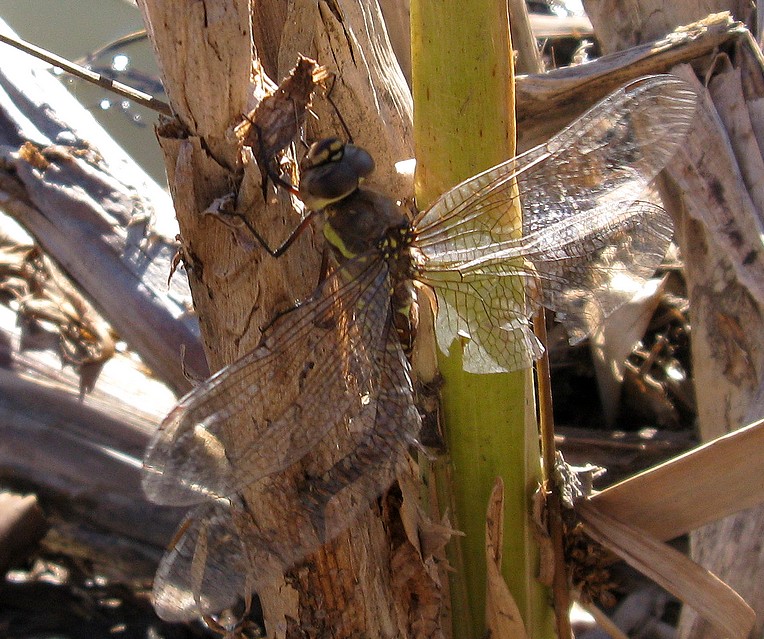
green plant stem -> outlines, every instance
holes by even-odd
[[[486,572],[485,561],[485,518],[488,499],[495,477],[503,476],[505,487],[503,574],[520,609],[530,638],[551,636],[550,611],[543,592],[535,582],[536,566],[535,549],[529,529],[529,498],[540,477],[538,437],[534,422],[531,378],[528,371],[504,375],[472,375],[462,372],[460,346],[454,343],[448,357],[439,357],[439,367],[444,379],[443,410],[450,468],[436,480],[451,494],[443,499],[458,529],[466,535],[453,543],[450,559],[457,571],[451,584],[453,637],[478,639],[484,632]],[[502,0],[467,0],[438,2],[413,0],[411,4],[412,36],[412,81],[415,107],[416,195],[420,209],[458,182],[513,155],[515,137],[512,56],[506,3]]]

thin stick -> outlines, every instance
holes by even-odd
[[[589,613],[594,619],[597,625],[609,635],[613,639],[629,639],[627,634],[622,631],[605,613],[592,603],[584,603],[579,601],[579,605]]]
[[[147,33],[145,29],[140,30],[121,36],[101,47],[91,52],[86,56],[81,58],[73,63],[80,65],[91,61],[114,50],[141,40],[147,38]]]
[[[150,95],[108,78],[67,60],[59,56],[25,41],[13,38],[4,34],[0,34],[0,41],[62,69],[69,73],[136,102],[163,115],[172,116],[172,110],[168,104]]]
[[[564,554],[564,540],[562,518],[561,491],[556,479],[556,450],[554,436],[553,411],[548,353],[546,349],[547,339],[544,308],[540,308],[533,318],[534,333],[545,348],[544,354],[536,363],[538,400],[539,404],[539,426],[541,437],[542,465],[547,498],[547,508],[549,532],[553,548],[554,566],[552,589],[558,639],[572,639],[573,635],[569,617],[570,597]]]

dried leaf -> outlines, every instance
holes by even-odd
[[[624,362],[636,344],[644,335],[651,318],[656,309],[665,286],[666,278],[649,280],[637,291],[633,299],[618,309],[605,319],[592,335],[590,344],[600,396],[607,423],[612,426],[616,418],[621,394],[620,390],[623,379]]]
[[[714,575],[681,553],[647,534],[608,515],[594,505],[590,499],[578,504],[577,511],[583,522],[588,535],[691,607],[712,624],[726,637],[745,639],[752,629],[755,622],[755,613],[737,593]]]
[[[551,588],[553,582],[554,568],[554,555],[552,542],[548,532],[545,515],[546,511],[545,502],[546,500],[545,495],[540,486],[533,495],[532,502],[531,531],[534,539],[539,548],[540,555],[538,581],[542,584]]]
[[[403,499],[399,512],[408,542],[415,548],[430,577],[436,584],[440,585],[440,572],[445,565],[448,570],[445,547],[453,536],[464,536],[462,532],[454,529],[446,512],[439,522],[433,522],[421,508],[418,497],[419,485],[413,480],[417,473],[407,473],[398,477]]]
[[[597,508],[620,521],[639,522],[640,529],[658,539],[667,540],[688,532],[704,524],[764,502],[764,483],[758,480],[764,475],[764,457],[760,454],[764,446],[764,419],[712,441],[671,460],[614,485],[592,497],[591,501]]]
[[[489,500],[486,518],[486,552],[487,574],[486,601],[486,631],[492,637],[510,637],[514,639],[523,639],[527,636],[520,612],[501,573],[503,535],[504,489],[502,478],[496,478]]]
[[[446,516],[439,524],[430,520],[419,505],[418,486],[413,480],[414,474],[404,473],[399,476],[400,487],[403,499],[397,512],[405,533],[405,540],[394,549],[391,563],[396,606],[406,619],[405,625],[410,626],[412,638],[444,638],[442,618],[443,602],[449,596],[441,576],[443,569],[448,569],[444,549],[448,541],[455,532],[451,527]]]

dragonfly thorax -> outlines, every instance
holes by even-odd
[[[574,339],[580,338],[633,294],[633,287],[618,284],[630,271],[636,284],[653,275],[672,237],[671,217],[653,201],[648,186],[676,151],[695,119],[697,96],[691,86],[669,75],[640,78],[606,98],[547,143],[463,181],[409,223],[405,212],[388,198],[358,186],[373,167],[369,154],[335,139],[318,142],[306,156],[300,190],[308,207],[326,214],[324,231],[338,263],[309,298],[273,320],[254,349],[197,386],[178,403],[155,434],[144,460],[143,486],[152,502],[182,506],[207,501],[191,513],[157,572],[153,599],[164,620],[183,620],[220,611],[265,585],[347,528],[409,465],[406,456],[422,425],[406,356],[416,333],[417,317],[413,283],[437,309],[435,336],[444,353],[458,340],[465,372],[485,374],[524,369],[544,351],[531,329],[529,317],[542,305],[556,312]],[[525,201],[522,238],[507,231],[517,198]],[[257,517],[237,496],[254,485],[259,496]]]
[[[403,245],[404,233],[409,226],[409,221],[404,211],[389,198],[370,189],[358,188],[350,194],[336,203],[329,204],[325,209],[324,235],[340,259],[350,259],[366,253],[381,251],[392,253]]]
[[[412,279],[415,275],[416,267],[412,258],[412,244],[413,234],[406,212],[389,198],[369,189],[359,188],[347,197],[325,208],[324,234],[334,252],[338,262],[348,264],[349,260],[356,259],[360,268],[365,268],[369,261],[380,258],[387,262],[392,310],[392,321],[405,353],[410,352],[416,332],[418,316]]]

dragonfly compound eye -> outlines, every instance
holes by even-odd
[[[374,170],[374,162],[368,152],[361,148],[351,144],[344,144],[336,138],[329,138],[313,144],[302,163],[302,173],[299,190],[301,197],[307,206],[315,210],[319,210],[332,203],[340,201],[355,191],[362,180]]]

